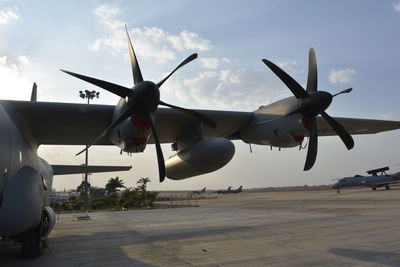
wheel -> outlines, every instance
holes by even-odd
[[[373,189],[375,192],[376,188],[377,187],[372,187],[372,191]]]
[[[386,190],[390,190],[390,186],[388,185],[386,185],[385,188]]]
[[[39,257],[41,253],[42,243],[41,237],[42,231],[42,224],[41,222],[38,226],[31,228],[24,233],[22,235],[21,240],[21,244],[22,256],[25,258],[35,258]]]

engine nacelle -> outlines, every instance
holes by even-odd
[[[266,119],[265,118],[264,114],[256,114],[255,118],[240,134],[241,139],[245,142],[250,143],[264,145],[271,145],[277,147],[293,147],[301,144],[307,131],[307,125],[305,125],[304,120],[301,115],[297,114],[289,116],[283,116],[278,118]]]
[[[180,180],[207,173],[212,172],[221,168],[227,164],[232,158],[235,152],[235,146],[231,141],[224,138],[211,138],[207,139],[204,139],[198,142],[170,157],[166,162],[166,176],[171,179],[176,180]]]
[[[151,124],[148,116],[131,116],[130,118],[124,121],[116,127],[112,129],[110,135],[110,139],[112,143],[116,145],[126,152],[133,153],[144,152],[146,145],[151,133]],[[117,118],[119,115],[125,111],[125,100],[121,99],[116,108],[114,114],[113,119]]]

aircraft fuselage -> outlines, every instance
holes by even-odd
[[[16,125],[13,115],[13,110],[7,110],[6,106],[0,105],[0,148],[0,189],[1,194],[0,209],[0,236],[17,237],[31,228],[40,224],[44,208],[49,205],[49,192],[51,191],[53,175],[51,166],[37,155],[37,147],[34,143],[32,137],[21,134],[22,121],[20,125]]]

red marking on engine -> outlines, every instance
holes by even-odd
[[[304,136],[292,135],[294,140],[298,142],[298,143],[302,143],[304,139]]]
[[[131,143],[132,144],[136,147],[136,151],[139,152],[143,152],[145,148],[146,144],[146,140],[148,139],[145,138],[132,138],[130,139]]]
[[[141,117],[133,116],[131,118],[131,122],[133,126],[137,129],[142,130],[146,130],[150,128],[150,123],[149,118],[145,117]]]
[[[302,121],[303,125],[306,129],[310,129],[311,127],[311,123],[313,122],[309,119],[304,118]]]

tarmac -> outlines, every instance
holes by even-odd
[[[249,266],[400,266],[400,188],[372,190],[367,188],[343,190],[340,194],[333,190],[284,191],[251,193],[245,192],[234,195],[220,195],[216,198],[198,200],[198,207],[90,213],[91,220],[73,220],[73,214],[60,215],[60,219],[50,236],[50,246],[40,258],[32,260],[21,259],[18,246],[11,243],[0,243],[0,266]]]

